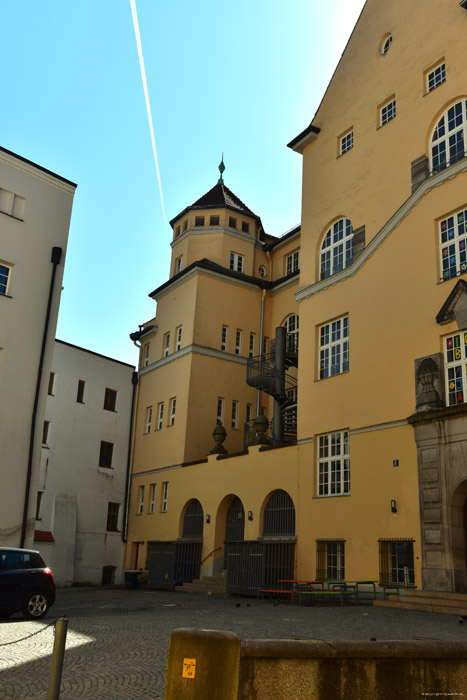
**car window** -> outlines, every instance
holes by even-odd
[[[1,563],[2,569],[7,570],[17,569],[23,567],[23,553],[19,552],[8,551],[1,553]]]

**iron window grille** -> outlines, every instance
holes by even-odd
[[[265,508],[264,513],[263,536],[295,536],[295,508],[292,500],[288,493],[282,490],[278,490],[271,495]]]
[[[200,538],[203,536],[204,518],[203,509],[200,502],[196,499],[194,499],[189,504],[184,516],[182,538]]]
[[[381,586],[389,586],[393,585],[399,588],[414,588],[414,572],[413,539],[379,539],[379,555],[380,567],[379,582]]]
[[[341,539],[331,540],[316,540],[316,580],[345,580],[345,540]]]

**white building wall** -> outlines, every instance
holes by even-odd
[[[52,272],[51,253],[54,246],[63,250],[61,261],[57,267],[43,370],[46,377],[50,371],[73,198],[76,185],[0,147],[0,265],[9,267],[8,286],[0,294],[0,545],[21,546],[31,427],[42,340],[44,331]],[[24,546],[31,546],[33,541],[35,495],[39,470],[41,431],[45,407],[45,391],[43,391],[37,409],[37,429],[34,444],[31,478],[31,487]]]
[[[52,534],[54,542],[35,542],[53,571],[58,585],[70,585],[74,583],[101,584],[104,566],[115,566],[114,583],[122,583],[122,527],[131,413],[133,366],[57,340],[55,344],[52,366],[54,377],[52,395],[47,396],[45,420],[49,421],[47,445],[42,447],[41,468],[38,489],[42,494],[39,518],[36,522],[36,531]],[[111,468],[99,466],[101,440],[113,444]],[[107,530],[109,503],[119,504],[117,530]],[[103,408],[106,388],[117,391],[115,411]],[[77,401],[79,380],[85,382],[82,403]],[[47,536],[36,533],[36,538]]]

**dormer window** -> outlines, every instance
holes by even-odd
[[[195,225],[196,227],[200,227],[204,226],[205,217],[203,216],[199,216],[195,217]]]

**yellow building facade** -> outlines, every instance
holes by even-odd
[[[174,219],[170,279],[151,294],[157,303],[157,315],[132,336],[141,349],[125,566],[131,568],[152,565],[161,587],[226,568],[229,592],[248,594],[281,578],[337,578],[378,580],[383,585],[467,592],[467,408],[467,252],[466,63],[462,37],[467,10],[456,2],[380,3],[368,0],[311,125],[288,144],[303,157],[302,225],[278,239],[266,234],[258,217],[220,181],[216,186]],[[213,452],[213,430],[218,422],[226,429],[224,445]],[[262,438],[261,421],[252,422],[260,414],[273,423]]]

